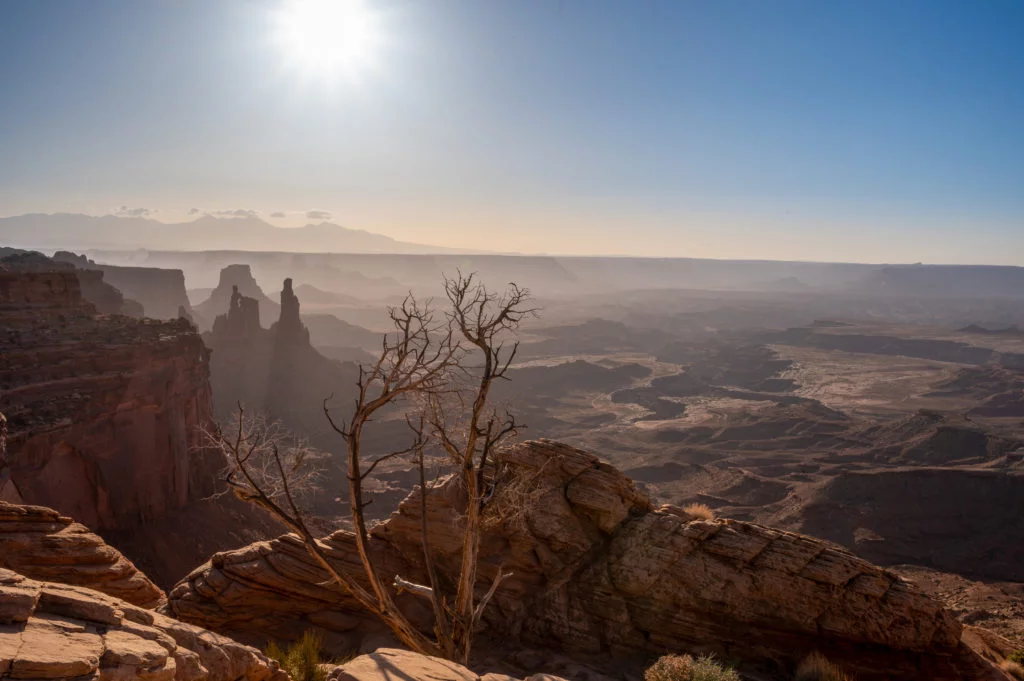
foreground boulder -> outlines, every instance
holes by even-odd
[[[480,555],[481,591],[500,569],[511,573],[484,614],[486,633],[497,645],[547,647],[583,657],[603,656],[632,662],[632,672],[664,652],[714,653],[725,659],[740,659],[744,668],[780,677],[790,675],[803,656],[820,650],[859,679],[1005,679],[1006,675],[961,642],[962,627],[945,608],[908,582],[827,542],[746,522],[695,518],[675,507],[655,508],[625,475],[586,452],[548,441],[526,442],[499,455],[492,479],[496,491],[485,510],[486,533]],[[284,538],[216,556],[173,589],[168,607],[177,617],[214,628],[241,632],[268,623],[301,622],[335,632],[356,629],[365,615],[326,584],[326,575],[307,557],[296,538]],[[372,530],[374,547],[387,573],[425,582],[420,535],[420,498],[414,492],[389,519]],[[427,519],[432,547],[441,575],[456,575],[460,548],[461,496],[453,479],[428,490]],[[348,532],[337,532],[325,539],[342,569],[359,570]]]
[[[32,580],[6,569],[0,569],[0,679],[144,679],[151,681],[288,681],[287,675],[258,651],[229,639],[85,588]]]
[[[0,501],[0,567],[10,569],[33,579],[53,581],[87,587],[144,608],[156,608],[166,602],[165,594],[127,558],[85,527],[49,508],[11,504]]]
[[[333,668],[328,674],[328,681],[392,681],[396,679],[410,679],[436,681],[519,681],[515,676],[491,673],[479,675],[463,666],[449,660],[423,655],[405,650],[389,648],[380,648],[374,652],[360,656],[342,665]],[[547,674],[535,674],[527,677],[526,681],[565,681],[559,677]]]

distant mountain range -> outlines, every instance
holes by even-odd
[[[44,214],[39,213],[0,218],[0,243],[16,247],[41,250],[128,249],[195,251],[227,250],[332,253],[442,254],[467,253],[472,251],[398,241],[383,235],[347,228],[326,222],[295,228],[276,227],[256,217],[230,218],[203,216],[192,222],[165,223],[145,218],[112,216],[94,216],[66,213]]]

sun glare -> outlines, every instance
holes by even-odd
[[[277,17],[277,37],[288,58],[299,69],[309,74],[317,73],[329,77],[345,75],[351,77],[357,76],[368,67],[380,38],[375,14],[365,0],[288,0]]]

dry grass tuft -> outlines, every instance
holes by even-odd
[[[693,503],[684,507],[683,511],[694,519],[703,520],[713,520],[715,517],[714,511],[707,505],[702,503]]]
[[[689,655],[666,655],[661,658],[645,671],[644,681],[741,681],[740,677],[736,671],[723,666],[712,656],[705,656],[695,659]]]
[[[310,630],[304,633],[300,640],[292,644],[285,649],[272,642],[266,648],[265,653],[268,657],[278,662],[281,668],[288,673],[293,681],[326,681],[327,673],[325,669],[321,664],[321,650],[323,642],[321,633]]]
[[[1024,666],[1014,661],[1008,659],[1003,661],[1000,665],[1001,669],[1009,674],[1016,679],[1024,680]]]
[[[794,681],[851,681],[849,677],[837,666],[820,653],[814,652],[809,655],[798,665]]]

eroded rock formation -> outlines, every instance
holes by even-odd
[[[0,502],[0,568],[6,568],[33,579],[84,586],[143,608],[156,608],[166,602],[165,594],[117,550],[82,525],[49,508],[19,505]]]
[[[267,297],[254,278],[248,264],[237,264],[225,267],[221,270],[219,282],[207,300],[195,306],[195,310],[208,323],[222,315],[228,314],[238,292],[244,296],[255,300],[263,319],[276,319],[280,314],[280,306]]]
[[[323,413],[323,399],[333,394],[338,400],[345,399],[356,383],[356,367],[323,357],[311,344],[309,334],[299,315],[299,302],[292,289],[291,280],[286,279],[281,294],[281,305],[274,305],[280,316],[267,330],[260,325],[264,307],[258,298],[248,296],[240,286],[232,286],[226,313],[217,317],[210,332],[203,337],[212,350],[211,369],[215,413],[220,420],[231,418],[240,401],[247,409],[264,412],[281,421],[293,431],[305,434],[317,445],[325,448],[337,444]],[[222,274],[222,282],[238,276],[225,274],[233,268],[226,268]],[[248,266],[241,266],[248,277]]]
[[[141,305],[139,316],[145,316],[156,319],[168,320],[177,318],[179,308],[184,308],[190,315],[192,311],[187,297],[184,275],[181,270],[150,267],[131,267],[99,264],[81,255],[59,250],[54,255],[54,260],[73,264],[83,272],[99,272],[100,277],[131,300]]]
[[[142,305],[135,301],[125,297],[122,292],[104,279],[104,272],[94,269],[81,269],[76,271],[82,298],[89,302],[102,314],[122,314],[135,317],[141,317],[145,314]],[[24,251],[9,255],[0,260],[0,266],[8,271],[47,271],[64,269],[71,270],[76,266],[72,263],[49,258],[37,252]]]
[[[33,580],[6,569],[0,569],[0,679],[144,679],[151,681],[288,681],[287,675],[257,650],[226,638],[86,588]]]
[[[186,321],[162,322],[96,315],[93,307],[83,299],[75,270],[55,270],[47,272],[0,272],[0,400],[8,421],[9,477],[0,498],[51,507],[97,530],[132,527],[215,491],[223,461],[219,453],[201,447],[199,428],[212,422],[208,353],[195,329]]]
[[[625,475],[589,454],[556,442],[528,442],[504,452],[495,464],[495,493],[485,512],[488,530],[481,549],[481,589],[502,569],[514,573],[502,585],[485,614],[488,636],[505,644],[547,646],[581,655],[606,655],[643,661],[666,651],[713,652],[769,674],[791,674],[796,662],[813,650],[823,651],[860,679],[997,679],[1003,674],[961,642],[961,626],[952,615],[910,583],[827,542],[746,522],[695,519],[676,507],[655,508]],[[358,629],[364,616],[349,600],[322,584],[327,580],[294,537],[287,536],[238,551],[219,554],[180,583],[170,594],[169,610],[184,620],[226,631],[319,627],[336,632]],[[412,494],[389,519],[372,530],[373,545],[386,574],[403,574],[424,582],[418,494]],[[431,545],[442,574],[456,574],[461,543],[458,520],[462,513],[457,483],[451,479],[429,491],[427,509]],[[341,568],[358,574],[351,535],[341,530],[324,539]]]
[[[67,268],[30,272],[0,271],[0,404],[7,418],[7,457],[0,465],[0,500],[47,506],[86,525],[120,549],[162,587],[169,587],[214,551],[245,545],[275,526],[266,515],[228,495],[211,498],[223,485],[224,455],[204,446],[200,428],[213,423],[209,373],[209,353],[193,326],[186,320],[163,322],[97,315],[94,307],[82,299],[78,271]]]

